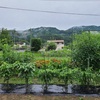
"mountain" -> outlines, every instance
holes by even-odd
[[[33,34],[35,36],[41,35],[52,34],[65,34],[66,32],[62,30],[56,29],[58,28],[50,27],[41,27],[37,28],[33,28],[23,31],[23,34],[27,34],[27,35],[31,34],[32,35]]]
[[[30,41],[30,38],[34,37],[34,38],[41,38],[42,39],[42,42],[46,42],[47,40],[52,40],[52,39],[60,39],[61,40],[61,39],[67,40],[67,38],[69,38],[69,36],[66,35],[66,31],[63,30],[59,30],[60,29],[54,28],[54,27],[39,27],[39,28],[31,28],[31,29],[25,30],[22,32],[22,38],[26,38],[27,39],[27,41]],[[65,38],[66,37],[66,39]],[[69,40],[69,39],[68,40]],[[67,43],[67,42],[66,42]]]
[[[69,34],[76,33],[80,33],[84,31],[98,31],[99,33],[100,29],[100,26],[90,25],[92,26],[76,26],[71,28],[65,31]]]
[[[71,36],[74,32],[75,33],[79,34],[85,31],[96,32],[100,32],[100,26],[96,26],[92,25],[90,26],[77,26],[70,28],[66,30],[60,30],[54,27],[43,27],[33,28],[23,31],[22,34],[24,37],[25,39],[26,37],[29,42],[30,40],[30,38],[33,37],[37,38],[41,38],[43,42],[46,42],[47,40],[58,39],[63,39],[64,40],[66,45],[70,43],[71,41]]]
[[[9,30],[10,33],[13,39],[13,41],[17,42],[21,41],[25,41],[26,43],[26,40],[28,44],[29,43],[31,38],[41,38],[42,40],[42,42],[46,42],[48,40],[57,39],[61,39],[59,40],[63,39],[64,40],[66,45],[70,43],[72,40],[71,41],[71,36],[74,32],[75,33],[79,34],[85,31],[89,31],[93,33],[97,33],[100,32],[100,26],[96,26],[93,25],[89,26],[78,26],[72,27],[66,30],[60,30],[54,27],[44,27],[32,28],[25,30],[21,31],[13,30]]]
[[[22,34],[27,35],[34,33],[34,36],[42,35],[49,34],[58,34],[58,35],[62,34],[66,34],[66,35],[74,33],[80,33],[84,31],[98,31],[99,33],[100,29],[100,26],[96,26],[92,25],[90,26],[77,26],[70,28],[66,30],[60,30],[54,27],[43,27],[33,28],[23,31],[22,30]]]

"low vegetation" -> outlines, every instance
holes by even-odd
[[[90,86],[90,85],[99,86],[100,84],[100,44],[99,39],[100,41],[100,35],[91,35],[90,33],[86,36],[84,32],[84,34],[76,36],[75,39],[72,44],[71,44],[66,48],[62,50],[58,51],[50,50],[52,51],[40,52],[42,51],[36,52],[29,52],[31,51],[20,52],[14,51],[11,46],[12,45],[5,44],[2,46],[2,50],[0,53],[0,83],[4,83],[8,86],[5,88],[9,89],[9,83],[16,84],[26,84],[26,93],[29,93],[29,84],[31,83],[38,84],[36,83],[44,85],[44,91],[47,91],[48,89],[48,85],[51,84],[61,84],[65,85],[65,89],[68,84],[76,84]],[[55,97],[54,96],[54,100],[60,100],[59,98]],[[30,95],[29,95],[30,100],[33,98],[35,98]],[[75,98],[78,98],[80,100],[85,99],[77,97]],[[67,98],[66,96],[63,96],[64,99],[63,100]],[[26,99],[26,97],[22,96],[22,98]],[[86,100],[88,98],[87,96]],[[99,100],[98,97],[97,100]],[[80,40],[80,44],[79,42]]]

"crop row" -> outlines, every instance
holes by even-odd
[[[76,84],[88,85],[95,84],[96,86],[97,82],[97,81],[95,80],[100,78],[100,69],[99,71],[95,71],[90,67],[84,70],[83,70],[79,68],[72,68],[63,64],[59,61],[55,59],[53,59],[53,62],[49,64],[48,65],[49,61],[38,61],[35,63],[24,63],[16,62],[12,64],[6,63],[4,62],[0,67],[0,77],[3,77],[5,82],[6,82],[7,88],[8,90],[9,88],[9,82],[10,78],[15,77],[13,76],[25,79],[26,87],[26,92],[30,91],[29,90],[28,85],[29,87],[29,79],[31,76],[34,80],[34,76],[35,77],[39,79],[43,82],[44,86],[44,90],[47,90],[48,88],[48,84],[55,78],[59,79],[57,80],[62,80],[64,82],[65,86],[65,87],[69,84],[73,84],[73,82],[76,82]],[[43,63],[41,67],[37,67],[37,63],[40,63],[41,62]],[[53,64],[56,63],[58,64]]]

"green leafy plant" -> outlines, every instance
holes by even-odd
[[[7,44],[4,44],[3,47],[3,60],[8,63],[12,64],[18,60],[19,60],[20,56],[19,58],[19,53],[12,50],[11,48],[12,47]]]
[[[81,70],[81,68],[78,74],[79,77],[78,78],[81,84],[81,85],[85,85],[88,86],[95,82],[96,75],[95,71],[93,71],[92,67],[88,67],[90,68],[86,68],[85,70]]]
[[[18,67],[17,71],[18,69],[18,76],[25,79],[26,87],[26,93],[29,93],[30,91],[29,87],[29,83],[28,82],[30,77],[33,77],[35,70],[35,65],[32,63],[18,63],[17,69]]]
[[[38,74],[38,78],[43,82],[44,86],[44,91],[47,91],[48,89],[48,85],[53,78],[54,73],[53,72],[51,69],[47,68],[43,69],[44,68],[40,69],[39,68]]]
[[[55,59],[51,59],[51,63],[50,63],[52,67],[56,68],[54,69],[59,69],[63,68],[66,64],[66,61],[62,60],[60,60],[53,58]]]
[[[46,49],[47,51],[52,50],[56,50],[56,46],[57,47],[55,43],[53,42],[51,42],[47,44],[47,48]]]
[[[65,67],[61,69],[59,73],[59,79],[63,81],[65,85],[65,89],[67,89],[67,85],[70,83],[71,85],[77,76],[76,75],[76,74],[78,71],[78,69],[76,68],[72,69],[72,68]]]
[[[46,52],[47,56],[50,57],[69,57],[70,55],[71,50],[69,49],[64,49],[60,50],[56,50],[58,51],[54,50],[51,50]]]
[[[34,57],[32,53],[30,52],[21,52],[23,53],[18,53],[19,57],[17,60],[18,61],[24,63],[25,62],[26,63],[30,63],[33,59],[34,61]]]
[[[0,76],[4,78],[4,82],[6,82],[6,89],[9,90],[9,81],[10,79],[13,75],[14,74],[13,71],[14,70],[12,64],[9,64],[5,62],[0,66]]]
[[[91,67],[95,70],[96,70],[100,69],[100,34],[92,34],[88,32],[89,33],[83,33],[79,35],[76,35],[75,37],[75,41],[74,39],[72,46],[73,44],[72,51],[72,58],[74,59],[72,59],[74,63],[75,61],[76,65],[76,66],[80,67],[84,70],[86,68]]]
[[[28,52],[19,52],[12,50],[10,46],[7,44],[6,43],[3,47],[3,59],[5,62],[13,64],[14,63],[17,61],[24,63],[22,62],[24,62],[28,63],[32,61],[30,60],[34,60],[34,57],[32,53]]]
[[[13,44],[12,39],[10,33],[7,29],[2,28],[1,32],[0,33],[0,44],[2,45],[0,49],[2,49],[2,46],[5,44],[12,45]]]

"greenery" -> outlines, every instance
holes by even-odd
[[[53,42],[51,42],[47,44],[47,48],[46,49],[47,51],[52,50],[56,50],[56,46],[57,47],[55,43]]]
[[[64,49],[60,50],[55,50],[57,51],[54,50],[46,51],[46,53],[45,53],[47,57],[66,57],[66,58],[70,57],[71,53],[71,50],[69,49]]]
[[[29,77],[33,77],[35,71],[35,67],[33,63],[18,63],[14,65],[17,66],[16,71],[18,71],[18,76],[25,79],[26,89],[26,93],[29,93],[30,92],[29,87]]]
[[[46,64],[42,65],[42,67],[38,68],[37,67],[35,68],[36,65],[32,63],[21,63],[17,62],[13,64],[11,64],[3,63],[0,67],[0,75],[1,79],[3,78],[5,83],[9,84],[9,81],[15,84],[15,80],[17,85],[18,84],[19,84],[19,82],[16,81],[19,80],[20,80],[20,83],[25,83],[27,87],[30,82],[33,83],[31,80],[35,80],[33,81],[37,83],[42,83],[43,81],[44,87],[45,85],[44,90],[46,90],[48,85],[52,82],[57,84],[61,83],[59,84],[65,84],[66,87],[69,84],[76,83],[74,84],[89,85],[87,86],[92,85],[99,85],[100,83],[100,79],[99,81],[100,75],[100,70],[95,72],[91,68],[87,69],[84,71],[79,68],[73,68],[67,67],[63,67],[63,64],[62,67],[57,67],[57,65],[54,66],[51,62],[51,64],[44,65]],[[59,83],[55,81],[58,81],[59,79]],[[24,78],[26,81],[24,82]],[[37,81],[40,80],[42,81]],[[21,77],[21,81],[20,79]]]
[[[75,36],[75,40],[73,42],[72,55],[73,61],[76,65],[76,66],[80,67],[84,69],[90,67],[92,67],[94,69],[100,69],[100,34],[82,33],[84,34],[77,35]]]
[[[59,76],[58,74],[60,81],[61,79],[64,83],[65,87],[65,89],[67,89],[67,85],[70,84],[75,83],[73,82],[78,81],[76,79],[78,78],[77,74],[79,69],[77,68],[72,69],[72,68],[67,67],[63,67],[60,71],[59,69]]]
[[[9,81],[11,77],[12,77],[14,73],[14,69],[12,65],[7,63],[3,63],[0,67],[0,77],[3,77],[4,78],[4,82],[6,82],[6,88],[8,91],[9,87]]]
[[[2,27],[2,31],[0,33],[0,50],[2,50],[2,46],[5,44],[13,45],[11,44],[13,44],[12,39],[8,30],[3,28]]]
[[[47,91],[49,83],[50,84],[64,84],[66,89],[68,84],[73,84],[88,85],[86,86],[93,85],[100,85],[100,34],[82,33],[84,34],[76,35],[75,36],[73,41],[74,42],[62,50],[57,51],[51,50],[52,51],[38,52],[18,52],[13,50],[11,45],[7,44],[4,44],[2,47],[2,51],[0,51],[0,81],[2,81],[2,83],[6,83],[8,90],[9,83],[14,83],[16,80],[16,84],[20,82],[18,82],[19,79],[21,84],[22,83],[26,84],[26,92],[29,93],[29,84],[34,82],[45,85],[44,86],[44,91]],[[40,45],[41,44],[40,42],[40,38],[39,41]],[[71,47],[71,48],[68,47],[72,46]]]
[[[32,53],[26,52],[17,52],[13,50],[12,50],[11,46],[10,46],[7,44],[6,43],[3,47],[3,51],[2,49],[3,53],[1,59],[3,59],[4,62],[11,63],[13,64],[14,63],[17,61],[22,62],[26,62],[26,63],[30,62],[34,60],[34,57]]]
[[[79,75],[79,82],[83,85],[90,86],[88,85],[95,84],[96,81],[95,80],[97,76],[95,71],[92,71],[94,70],[90,67],[88,68],[86,68],[83,72],[81,69],[77,72],[79,72],[78,77]],[[99,70],[97,73],[99,74]]]
[[[25,52],[19,53],[21,52],[14,52],[18,54],[14,54],[13,54],[11,58],[13,57],[14,58],[10,60],[10,59],[9,55],[5,53],[8,52],[12,52],[11,48],[6,46],[8,46],[9,45],[5,45],[5,49],[0,55],[1,55],[1,60],[4,55],[5,55],[6,58],[9,58],[9,60],[8,61],[4,60],[3,59],[0,68],[0,77],[3,77],[4,80],[8,79],[7,80],[6,82],[9,83],[9,79],[13,84],[13,79],[15,83],[15,81],[16,80],[21,78],[22,80],[22,82],[20,80],[20,84],[21,83],[24,83],[24,79],[28,80],[29,78],[29,83],[27,80],[26,82],[28,85],[31,81],[32,84],[32,82],[31,80],[35,80],[36,83],[43,83],[40,81],[43,81],[44,86],[44,90],[47,90],[47,88],[50,83],[54,83],[59,84],[54,80],[58,81],[59,80],[61,84],[65,84],[66,87],[68,85],[66,84],[74,83],[87,85],[91,85],[93,84],[98,85],[100,81],[98,80],[100,77],[100,70],[96,71],[89,67],[87,70],[87,68],[83,70],[84,69],[78,68],[77,68],[73,65],[70,66],[70,61],[71,59],[68,60],[64,59],[66,58],[62,59],[63,57],[54,58],[52,57],[48,59],[48,56],[47,58],[45,54],[39,61],[38,57],[42,54],[41,53],[34,55],[33,53],[29,52]],[[17,58],[16,59],[16,55],[19,57]],[[35,78],[33,79],[33,74]],[[15,84],[19,83],[19,82],[16,81],[17,83]],[[37,81],[40,80],[39,82]],[[35,68],[36,66],[36,70]],[[6,48],[7,47],[7,50]],[[37,59],[34,59],[35,58]],[[10,62],[11,61],[13,62]],[[6,72],[7,71],[9,72]]]
[[[44,91],[47,91],[49,83],[52,79],[53,78],[53,74],[52,70],[51,70],[47,68],[43,69],[43,68],[39,70],[38,74],[38,78],[42,81],[43,81],[44,87]]]
[[[45,27],[33,28],[26,30],[21,31],[23,32],[15,30],[11,30],[7,31],[10,33],[10,37],[11,36],[14,43],[23,42],[28,43],[26,44],[30,44],[31,37],[32,38],[40,38],[44,44],[45,42],[46,44],[47,40],[64,40],[65,45],[67,45],[72,42],[72,34],[76,33],[77,34],[81,34],[82,32],[89,31],[92,33],[99,33],[100,31],[100,26],[95,26],[91,25],[93,26],[83,26],[73,27],[66,30],[60,30],[54,27]]]
[[[36,51],[40,50],[41,46],[41,40],[38,38],[35,38],[31,39],[31,51]]]

